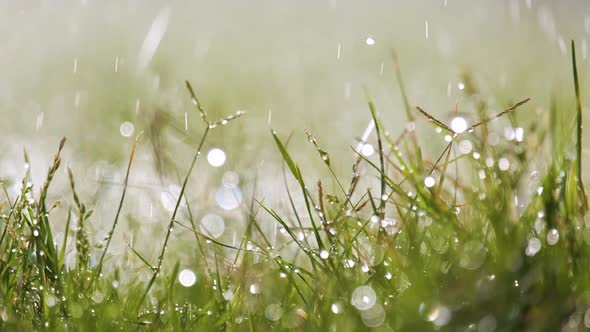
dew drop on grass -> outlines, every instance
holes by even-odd
[[[322,250],[320,253],[320,257],[323,259],[327,259],[329,256],[329,252],[326,250]]]
[[[375,43],[375,39],[371,37],[367,37],[365,41],[365,43],[369,46],[373,46]]]
[[[456,117],[452,119],[451,124],[451,128],[454,132],[458,134],[462,133],[466,131],[468,127],[467,121],[462,117]]]
[[[369,309],[375,305],[377,298],[375,291],[369,286],[364,285],[356,288],[353,292],[351,298],[351,304],[359,310],[363,311]]]
[[[283,313],[283,311],[281,305],[276,303],[275,303],[268,305],[265,310],[265,317],[268,319],[272,321],[277,321],[282,317]]]
[[[528,256],[533,256],[537,254],[541,249],[542,245],[540,240],[536,237],[532,237],[534,238],[529,239],[527,247],[524,253]]]
[[[222,166],[225,162],[226,158],[226,155],[224,151],[218,148],[212,148],[208,153],[207,155],[207,159],[209,164],[214,167],[218,167]]]
[[[424,179],[424,185],[428,188],[432,188],[435,184],[435,179],[433,177],[429,176]]]
[[[458,89],[460,90],[464,90],[465,86],[463,82],[459,82],[457,85]]]
[[[129,137],[133,135],[134,131],[134,126],[131,122],[127,121],[124,121],[120,126],[119,131],[120,129],[120,134],[124,137]]]
[[[557,230],[558,229],[552,228],[554,229],[549,230],[546,237],[547,243],[550,245],[555,245],[559,240],[559,234]]]
[[[179,281],[181,285],[185,287],[189,287],[193,286],[196,282],[197,278],[195,274],[192,270],[188,269],[184,269],[179,273],[178,278]]]
[[[223,233],[225,229],[225,226],[223,218],[215,214],[211,213],[204,216],[201,220],[201,225],[205,232],[205,233],[210,235],[211,237],[216,238],[220,237]]]

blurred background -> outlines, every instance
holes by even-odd
[[[474,101],[463,95],[465,77],[471,77],[493,109],[500,110],[526,97],[534,98],[526,113],[515,113],[519,123],[546,122],[551,97],[558,95],[574,107],[569,40],[576,39],[584,101],[590,98],[586,88],[590,31],[590,3],[586,1],[517,0],[497,1],[469,0],[365,1],[328,0],[174,1],[106,0],[48,1],[1,1],[0,6],[0,114],[0,176],[13,196],[25,171],[23,151],[29,152],[34,186],[40,186],[62,135],[68,137],[63,165],[72,168],[84,199],[97,207],[92,223],[97,239],[102,239],[114,216],[129,153],[136,136],[140,133],[138,153],[132,171],[123,227],[129,237],[162,232],[174,201],[204,127],[190,100],[183,81],[189,80],[212,119],[245,110],[248,115],[214,130],[205,145],[204,154],[192,176],[187,195],[199,220],[211,214],[222,218],[226,230],[243,217],[253,193],[271,206],[284,206],[281,175],[280,158],[269,131],[274,128],[284,140],[292,133],[289,147],[311,179],[325,171],[315,149],[307,141],[304,128],[316,136],[321,147],[330,152],[337,173],[348,176],[355,156],[352,150],[370,122],[367,98],[374,100],[383,123],[394,137],[400,134],[407,122],[391,55],[392,49],[397,53],[410,102],[447,122],[457,100],[460,112],[473,113]],[[417,125],[428,157],[436,156],[446,142],[420,118]],[[69,192],[65,173],[53,191],[56,199]],[[227,242],[235,241],[235,232],[220,230]],[[161,226],[145,228],[145,223]]]

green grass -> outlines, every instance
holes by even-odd
[[[500,111],[493,111],[468,75],[464,94],[475,101],[476,122],[458,132],[421,108],[410,107],[396,55],[392,56],[409,126],[394,138],[379,117],[379,108],[368,98],[367,109],[375,127],[376,155],[369,157],[353,149],[355,158],[349,178],[339,178],[327,151],[321,147],[321,137],[305,131],[329,175],[312,183],[289,150],[289,139],[273,130],[270,135],[284,164],[285,204],[291,211],[286,213],[255,196],[242,207],[247,223],[243,237],[234,245],[200,232],[187,192],[208,134],[232,123],[243,112],[212,122],[188,81],[188,92],[203,123],[203,134],[181,179],[181,189],[170,218],[159,226],[166,226],[164,239],[137,239],[151,242],[158,258],[129,246],[128,252],[142,265],[133,272],[120,267],[110,245],[121,219],[138,140],[132,148],[114,220],[105,240],[94,243],[85,225],[92,220],[92,210],[76,190],[76,175],[69,171],[71,195],[55,203],[47,200],[51,184],[61,165],[65,139],[61,143],[41,188],[31,186],[30,169],[25,173],[19,195],[11,198],[3,185],[5,197],[0,204],[2,231],[0,239],[0,330],[185,330],[228,330],[261,331],[273,329],[356,331],[365,329],[418,331],[431,329],[483,331],[502,330],[578,330],[590,325],[590,226],[587,222],[587,202],[582,181],[582,107],[574,47],[572,42],[574,89],[565,98],[577,100],[575,111],[555,102],[550,114],[540,116],[551,121],[531,124],[520,138],[503,139],[499,120],[518,128],[515,112],[534,112],[527,96],[504,96],[515,100]],[[180,262],[176,251],[167,250],[182,232],[195,239],[181,247],[197,253],[191,265],[198,278],[195,285],[187,288],[179,284]],[[433,161],[423,157],[423,151],[441,145],[416,134],[416,123],[423,121],[439,129],[444,148]],[[278,243],[263,229],[269,217],[282,234]],[[55,224],[66,223],[63,241],[56,243]],[[55,209],[67,209],[67,220],[59,220]],[[571,144],[576,146],[575,158],[564,152]],[[67,264],[66,256],[74,251],[76,260]],[[575,137],[559,135],[559,131],[576,133]],[[92,262],[92,252],[98,253],[98,262]],[[293,178],[298,187],[288,185]]]

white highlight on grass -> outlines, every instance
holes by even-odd
[[[373,46],[375,43],[375,39],[371,37],[367,37],[365,41],[368,46]]]
[[[158,14],[152,23],[150,28],[144,40],[140,51],[138,57],[138,65],[139,69],[145,69],[155,54],[166,31],[169,22],[170,10],[169,8],[163,8]]]
[[[462,117],[456,117],[452,119],[451,124],[451,128],[454,132],[458,134],[462,133],[466,131],[468,127],[467,121]]]
[[[465,86],[464,83],[460,82],[457,84],[458,89],[460,90],[464,90]]]
[[[429,39],[429,21],[427,20],[425,20],[425,35],[426,39]]]
[[[432,188],[435,184],[435,179],[433,177],[429,176],[424,179],[424,185],[428,188]]]
[[[76,74],[77,72],[78,62],[78,58],[76,57],[74,58],[73,69],[73,73]]]
[[[119,58],[117,55],[115,58],[114,72],[117,73],[118,71],[119,62]]]
[[[140,103],[141,105],[140,99],[136,99],[135,108],[135,113],[138,114],[140,109]]]
[[[341,45],[342,44],[338,43],[337,50],[337,60],[340,60],[341,58]]]
[[[214,167],[218,167],[222,166],[225,162],[226,158],[226,155],[224,151],[218,148],[213,148],[208,152],[207,159],[210,165]]]
[[[120,126],[119,131],[120,129],[120,134],[124,137],[130,137],[134,132],[134,126],[131,122],[127,121],[124,121]]]
[[[184,269],[179,273],[178,278],[179,281],[181,285],[185,287],[189,287],[193,286],[196,282],[197,278],[195,274],[192,270],[188,269]]]

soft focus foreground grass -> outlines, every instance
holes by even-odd
[[[322,132],[307,132],[310,148],[317,151],[318,165],[324,168],[323,176],[310,180],[306,173],[316,174],[317,170],[304,168],[289,150],[290,136],[272,131],[267,138],[276,144],[285,175],[272,183],[285,197],[280,207],[269,204],[255,193],[242,203],[243,236],[232,242],[225,238],[215,239],[203,232],[196,217],[200,212],[188,197],[194,185],[190,177],[201,177],[198,163],[206,139],[242,121],[233,115],[220,120],[207,110],[187,83],[202,136],[191,143],[194,153],[178,176],[179,190],[172,214],[156,225],[166,230],[160,239],[140,237],[129,241],[123,257],[109,245],[124,223],[135,223],[138,228],[153,226],[120,214],[134,169],[136,147],[150,141],[141,136],[133,146],[116,205],[112,203],[113,219],[111,231],[98,241],[87,229],[93,218],[92,207],[76,190],[85,179],[69,171],[70,193],[54,200],[50,195],[53,178],[64,176],[62,152],[68,151],[63,139],[41,187],[31,185],[29,159],[18,195],[6,194],[1,202],[2,226],[0,245],[0,327],[4,330],[56,329],[61,330],[258,330],[278,329],[355,331],[371,328],[378,330],[578,330],[590,325],[589,261],[590,231],[587,222],[587,202],[581,179],[582,167],[581,102],[575,68],[575,87],[562,96],[554,96],[549,114],[539,113],[525,96],[507,95],[492,108],[468,71],[462,79],[464,92],[472,103],[463,108],[459,100],[455,117],[470,114],[469,126],[447,126],[423,109],[409,106],[416,101],[405,101],[407,123],[403,131],[391,134],[378,116],[379,108],[369,99],[367,111],[374,123],[370,138],[377,153],[368,157],[352,149],[353,163],[345,177],[333,169],[335,162],[322,147]],[[196,283],[188,288],[180,284],[185,267],[196,273]],[[539,119],[522,128],[514,114],[527,112]],[[418,132],[425,124],[437,128],[438,136],[423,138]],[[407,100],[400,71],[396,72],[403,101]],[[57,223],[66,224],[60,237],[56,236]],[[444,147],[431,158],[426,154],[440,146]],[[135,248],[140,242],[149,252]]]

